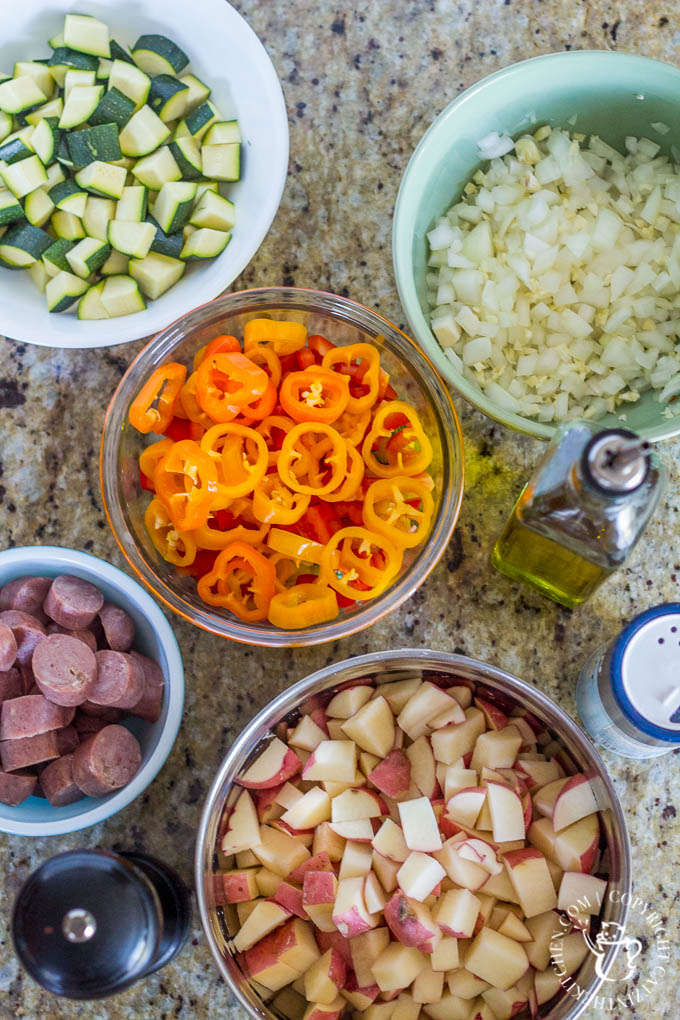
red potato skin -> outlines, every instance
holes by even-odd
[[[230,874],[224,874],[214,877],[222,879],[222,884],[224,896],[224,903],[235,903],[248,901],[251,898],[248,886],[248,878],[246,874],[242,872],[234,872]]]
[[[290,825],[279,818],[272,820],[269,824],[274,828],[276,828],[292,836],[312,836],[315,830],[313,828],[302,830],[292,828]]]
[[[270,822],[275,808],[275,800],[284,784],[257,791],[255,794],[255,805],[259,821],[264,824]]]
[[[296,883],[303,883],[305,875],[309,872],[330,872],[335,873],[335,870],[326,851],[322,851],[317,854],[313,855],[293,870],[288,877],[289,880]]]
[[[326,737],[329,737],[326,714],[323,708],[317,708],[308,714],[313,722],[325,733]]]
[[[344,988],[347,975],[347,965],[344,959],[336,949],[332,948],[329,962],[328,973],[328,977],[338,989]]]
[[[507,715],[495,705],[485,699],[477,697],[474,701],[475,706],[483,712],[488,729],[498,731],[507,726],[509,721]]]
[[[379,987],[375,985],[360,987],[357,981],[355,972],[351,969],[348,969],[343,987],[349,993],[357,993],[362,995],[366,998],[368,1003],[374,1002],[380,993]]]
[[[293,920],[289,920],[260,940],[243,954],[243,959],[246,972],[252,977],[256,979],[259,972],[271,966],[273,961],[278,961],[284,953],[296,945],[295,929]]]
[[[283,880],[279,885],[271,900],[277,903],[292,914],[297,916],[304,920],[309,920],[309,917],[303,906],[303,895],[302,890]]]
[[[318,1006],[306,1014],[306,1020],[338,1020],[343,1012],[345,1007],[344,1003],[343,1006],[333,1010],[323,1006]]]
[[[338,931],[328,932],[324,932],[317,930],[314,934],[321,953],[325,952],[329,949],[335,949],[343,958],[348,968],[349,973],[354,974],[354,972],[349,970],[352,966],[351,948],[349,940],[345,938]]]
[[[402,795],[409,790],[411,775],[411,763],[405,752],[398,748],[389,752],[387,756],[372,770],[368,777],[369,781],[385,796],[393,798]]]
[[[436,933],[425,930],[418,920],[412,910],[408,898],[398,889],[384,907],[384,920],[395,938],[404,945],[420,948],[421,952],[428,953],[433,951],[431,940]]]
[[[315,905],[335,902],[337,886],[334,874],[327,871],[307,871],[304,876],[303,883],[302,900],[303,904]]]
[[[276,774],[269,779],[262,782],[257,782],[247,781],[242,777],[238,776],[234,782],[248,789],[266,789],[277,786],[279,787],[302,770],[302,763],[292,749],[287,748],[280,767]]]

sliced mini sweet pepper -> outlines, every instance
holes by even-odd
[[[153,476],[156,468],[159,462],[169,451],[173,445],[173,441],[170,437],[156,442],[145,448],[139,456],[139,464],[140,470],[148,479],[153,480]]]
[[[260,344],[249,348],[247,356],[251,362],[264,370],[267,374],[272,385],[278,390],[282,376],[282,369],[281,360],[271,346]]]
[[[372,483],[366,494],[363,506],[363,519],[367,528],[384,535],[396,545],[405,548],[412,548],[422,543],[427,536],[434,511],[434,501],[425,483],[405,476],[395,476],[394,478],[378,480]]]
[[[193,440],[185,440],[174,444],[158,463],[154,472],[153,481],[159,498],[164,502],[177,529],[183,531],[191,531],[205,523],[218,491],[217,471],[210,457]]]
[[[163,434],[173,417],[175,404],[186,378],[186,368],[179,363],[171,362],[156,369],[145,383],[129,409],[129,420],[131,425],[144,435],[152,431],[157,434]]]
[[[179,567],[188,567],[194,562],[197,552],[197,547],[194,537],[191,533],[178,530],[170,516],[167,508],[160,499],[154,498],[149,504],[145,513],[144,522],[147,531],[155,548],[165,560]]]
[[[267,524],[292,525],[300,519],[307,509],[311,499],[309,495],[293,491],[283,484],[277,474],[271,474],[265,476],[258,484],[253,494],[253,513],[258,520]]]
[[[298,583],[274,595],[269,604],[268,619],[271,624],[282,629],[300,629],[334,619],[339,611],[336,594],[328,585],[317,583]]]
[[[222,550],[237,540],[254,547],[260,546],[266,539],[269,529],[269,525],[261,524],[249,528],[243,523],[239,522],[224,530],[213,526],[217,514],[209,518],[206,524],[195,530],[192,534],[199,549],[216,550]]]
[[[285,437],[277,464],[277,470],[282,481],[292,490],[312,495],[321,496],[338,488],[347,473],[347,447],[345,441],[331,425],[311,422],[296,425]],[[308,482],[304,484],[293,470],[296,461],[304,460],[305,454],[309,460],[310,452],[304,441],[317,443],[322,439],[330,440],[329,449],[320,461],[308,468]],[[320,484],[309,483],[309,476],[312,472],[318,480],[322,469],[328,479]]]
[[[363,440],[371,421],[372,412],[370,408],[366,408],[363,412],[356,414],[346,410],[334,424],[335,428],[347,441],[355,446],[359,446]]]
[[[396,577],[401,566],[403,553],[385,537],[362,527],[354,526],[337,531],[324,548],[321,563],[321,580],[328,584],[343,596],[359,601],[367,601],[380,595]],[[383,561],[381,569],[371,565],[378,553]]]
[[[283,380],[279,392],[279,397],[283,410],[297,422],[315,422],[331,424],[339,418],[346,408],[350,398],[348,381],[337,374],[316,366],[313,366],[303,371],[289,373]]]
[[[431,443],[424,430],[415,409],[408,403],[395,400],[382,405],[376,413],[369,432],[362,443],[362,453],[365,464],[370,473],[378,477],[389,478],[401,475],[413,476],[425,470],[431,462],[433,454]],[[377,457],[378,453],[386,458],[384,462]]]
[[[346,447],[348,462],[346,477],[337,489],[324,495],[324,499],[334,504],[355,499],[360,488],[364,476],[365,466],[362,457],[353,445],[347,442]]]
[[[258,622],[266,619],[269,606],[276,589],[275,567],[255,549],[243,542],[237,541],[227,546],[217,557],[211,571],[199,579],[197,586],[199,596],[210,605],[225,607],[244,622]]]
[[[193,361],[193,367],[195,371],[206,357],[216,353],[241,352],[241,345],[236,337],[229,335],[219,335],[198,350],[194,356]]]
[[[352,414],[358,414],[372,407],[377,400],[380,383],[380,354],[378,348],[366,343],[358,343],[342,347],[337,347],[325,354],[322,363],[322,367],[336,373],[340,372],[349,376],[354,376],[366,391],[360,396],[350,395],[347,408]]]
[[[177,406],[182,408],[185,416],[194,423],[199,425],[205,430],[209,429],[214,423],[210,417],[203,411],[198,402],[196,394],[196,390],[197,372],[195,370],[187,379],[182,388]],[[233,418],[238,412],[238,408],[233,408]]]
[[[276,354],[282,356],[293,354],[304,347],[307,336],[307,328],[301,323],[288,320],[275,320],[263,318],[249,320],[244,326],[244,349],[247,353],[250,348],[259,344],[271,344]]]
[[[315,541],[293,532],[273,527],[267,537],[266,543],[272,550],[298,562],[314,563],[320,565],[324,546]]]
[[[264,438],[249,427],[232,422],[212,426],[201,439],[201,450],[214,463],[219,479],[219,494],[221,503],[247,495],[252,492],[264,477],[268,466],[268,451]]]
[[[265,439],[269,452],[269,467],[276,466],[285,435],[296,425],[292,419],[281,415],[270,415],[253,427]]]
[[[201,409],[215,422],[221,423],[232,420],[237,412],[246,405],[258,400],[264,393],[269,382],[267,375],[260,367],[252,363],[248,357],[241,353],[218,353],[205,358],[196,372],[196,396]]]

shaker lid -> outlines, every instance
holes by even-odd
[[[582,462],[585,475],[594,486],[606,494],[614,496],[629,494],[641,486],[646,479],[650,466],[650,444],[629,430],[619,429],[607,429],[596,434],[587,445],[583,453]]]
[[[53,994],[75,999],[89,999],[107,996],[128,986],[148,967],[158,948],[161,929],[160,905],[153,886],[132,864],[106,851],[77,850],[52,857],[31,874],[21,889],[14,906],[12,932],[16,951],[22,964],[34,979]]]
[[[626,716],[644,733],[677,746],[680,741],[680,603],[669,603],[659,605],[636,616],[621,633],[613,646],[611,665],[612,686],[617,703]]]

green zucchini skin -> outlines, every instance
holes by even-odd
[[[75,167],[82,168],[95,161],[112,162],[121,159],[122,155],[119,140],[118,126],[114,123],[109,123],[70,132],[66,135],[70,159]]]
[[[98,126],[113,122],[120,129],[124,127],[131,118],[135,110],[135,103],[114,86],[104,94],[97,107],[91,116],[89,122],[91,126]]]
[[[147,34],[140,37],[132,48],[133,61],[146,70],[139,61],[139,53],[149,51],[166,60],[175,74],[179,74],[189,63],[189,58],[176,43],[161,34]]]
[[[168,234],[164,233],[152,215],[147,215],[147,221],[153,224],[156,229],[156,235],[151,245],[151,251],[173,258],[179,259],[183,246],[183,236],[181,232],[173,234]]]

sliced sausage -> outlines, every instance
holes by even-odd
[[[42,694],[24,696],[4,701],[0,707],[0,741],[19,739],[62,728],[70,723],[74,713],[73,709],[64,708],[47,700]]]
[[[45,697],[59,705],[68,706],[76,706],[87,700],[96,680],[97,664],[94,653],[80,640],[69,635],[55,634],[47,636],[36,648],[31,662],[36,683]]]
[[[52,583],[52,578],[27,576],[14,579],[3,586],[0,590],[0,609],[5,610],[11,609],[21,611],[31,615],[40,617],[42,613],[42,607],[48,591]]]
[[[0,621],[12,629],[17,645],[17,662],[21,665],[30,664],[33,653],[36,647],[46,636],[46,629],[39,619],[22,611],[16,610],[8,610],[0,613]]]
[[[100,717],[86,714],[81,711],[82,705],[76,713],[73,725],[81,739],[85,739],[90,735],[99,731],[111,723],[111,721]]]
[[[70,630],[78,630],[87,628],[98,614],[104,603],[104,596],[93,584],[80,578],[69,575],[60,575],[54,579],[47,593],[43,607],[48,616],[59,625]]]
[[[99,705],[87,700],[79,708],[83,714],[103,720],[107,723],[116,723],[122,720],[126,714],[124,710],[108,706]]]
[[[107,643],[110,649],[122,652],[128,651],[132,645],[134,639],[135,629],[134,622],[126,611],[109,603],[105,603],[98,615],[102,625]]]
[[[57,731],[56,731],[58,747],[61,756],[72,753],[80,744],[80,738],[75,726],[71,724]]]
[[[40,774],[40,784],[46,798],[52,806],[65,806],[83,798],[83,793],[74,781],[72,768],[73,754],[67,754],[50,763]]]
[[[165,682],[163,673],[159,665],[151,659],[133,650],[129,654],[141,665],[144,675],[144,691],[140,699],[131,709],[131,713],[150,722],[158,721],[161,714]]]
[[[37,782],[37,776],[33,773],[23,769],[16,772],[0,772],[0,802],[12,806],[17,806],[34,793]]]
[[[83,641],[89,647],[92,652],[96,652],[97,648],[97,642],[95,636],[89,629],[75,630],[69,630],[51,621],[47,627],[47,634],[65,634]]]
[[[13,631],[9,625],[3,621],[0,621],[0,671],[4,672],[10,669],[14,664],[17,657],[18,649],[17,641]]]
[[[126,653],[112,650],[101,650],[96,653],[97,677],[88,699],[91,703],[122,709],[129,709],[139,701],[144,691],[145,682],[143,669],[136,659]]]
[[[55,730],[25,738],[9,740],[0,742],[0,762],[3,771],[9,772],[55,758],[59,756],[58,743]]]
[[[0,672],[0,704],[6,700],[19,697],[24,693],[22,677],[18,669],[13,668],[4,672]]]
[[[103,796],[128,784],[140,767],[142,759],[141,747],[135,737],[124,727],[117,725],[108,725],[92,736],[79,746],[73,754],[73,778],[83,793],[90,796]]]

